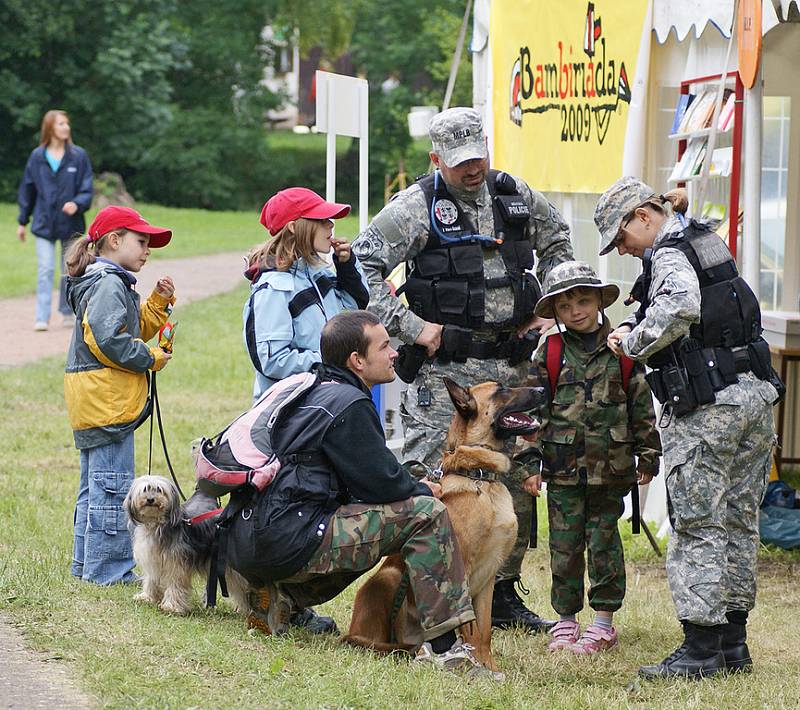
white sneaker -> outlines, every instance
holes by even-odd
[[[48,323],[41,321],[37,321],[34,326],[34,331],[40,332],[43,331],[47,331],[48,329]]]
[[[473,655],[474,646],[459,640],[447,651],[438,654],[433,651],[430,642],[424,642],[417,652],[414,662],[421,663],[429,663],[438,669],[462,673],[468,677],[489,677],[499,680],[504,679],[503,674],[498,674],[498,678]]]

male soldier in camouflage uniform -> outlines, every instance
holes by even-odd
[[[601,197],[594,216],[601,235],[601,255],[614,249],[643,259],[645,269],[633,293],[642,304],[636,315],[609,336],[609,347],[655,368],[647,377],[656,397],[664,403],[662,438],[670,514],[674,531],[670,540],[667,563],[668,580],[685,639],[680,647],[659,664],[640,668],[642,677],[702,677],[722,671],[748,671],[753,667],[746,641],[746,621],[755,603],[759,505],[768,479],[774,434],[772,406],[782,385],[769,364],[769,349],[762,337],[757,299],[741,278],[724,243],[704,226],[684,219],[685,197],[676,191],[663,197],[636,178],[622,178]],[[677,214],[664,206],[672,202]]]
[[[430,125],[431,159],[437,170],[403,191],[385,206],[352,246],[362,265],[370,287],[370,310],[378,314],[391,335],[397,336],[407,345],[403,356],[418,355],[419,372],[404,375],[399,365],[398,374],[411,383],[403,397],[401,413],[405,431],[403,458],[418,460],[436,467],[440,461],[453,407],[442,380],[445,375],[467,387],[489,379],[518,387],[527,376],[528,365],[537,337],[553,323],[532,316],[539,288],[533,277],[533,249],[538,259],[535,270],[540,280],[557,264],[572,258],[569,229],[555,207],[522,180],[490,170],[480,114],[469,108],[452,108],[437,115]],[[504,479],[512,496],[518,520],[518,541],[498,574],[492,612],[494,626],[520,625],[532,631],[543,631],[552,626],[525,608],[513,585],[520,580],[521,562],[529,542],[532,499],[520,487],[527,474],[519,464]],[[385,280],[396,266],[407,261],[410,269],[403,290],[410,307],[392,294]]]
[[[363,310],[339,313],[326,324],[321,336],[322,365],[318,366],[319,380],[288,415],[277,419],[271,432],[272,443],[282,462],[281,471],[269,488],[232,521],[226,561],[262,591],[253,594],[253,614],[274,634],[286,633],[291,609],[322,603],[332,598],[387,555],[399,553],[404,560],[425,640],[416,658],[441,668],[465,670],[471,674],[490,673],[473,656],[471,647],[456,638],[455,629],[475,619],[463,565],[445,506],[437,497],[442,492],[439,484],[417,481],[403,469],[386,446],[381,424],[368,392],[373,385],[393,381],[396,352],[390,347],[388,334],[375,315]]]
[[[542,473],[526,479],[525,489],[537,496],[542,478],[546,481],[552,578],[551,600],[561,618],[551,631],[550,651],[566,649],[583,656],[610,649],[618,643],[612,615],[623,605],[626,578],[623,549],[617,525],[623,510],[622,499],[637,484],[647,484],[658,471],[660,440],[656,430],[651,393],[645,379],[645,368],[627,359],[619,360],[605,343],[611,328],[602,311],[618,299],[619,287],[601,282],[589,265],[575,260],[557,265],[544,280],[544,295],[535,308],[538,315],[554,318],[565,327],[562,332],[550,336],[534,357],[529,385],[546,387],[550,394],[550,408],[541,415],[542,427],[535,447],[542,461]],[[590,607],[595,610],[595,620],[581,634],[575,615],[583,608],[585,563],[583,551],[587,551],[590,586],[588,597]]]

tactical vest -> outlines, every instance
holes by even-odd
[[[738,381],[737,373],[752,371],[760,379],[771,380],[768,345],[762,337],[761,316],[757,297],[738,272],[735,261],[723,240],[706,226],[692,220],[685,228],[680,237],[672,237],[659,244],[656,249],[668,247],[682,251],[698,277],[701,297],[701,317],[699,323],[691,325],[689,336],[673,343],[648,357],[648,365],[655,370],[646,376],[657,399],[672,406],[678,416],[694,410],[697,406],[714,402],[716,392]],[[634,287],[633,295],[641,304],[636,316],[639,322],[644,318],[650,303],[649,293],[652,281],[652,251],[645,252],[643,272]]]
[[[511,329],[530,318],[541,294],[538,282],[533,274],[534,258],[530,243],[526,237],[526,226],[530,218],[530,209],[517,189],[515,180],[505,173],[490,169],[487,184],[492,199],[495,230],[494,235],[478,235],[456,201],[450,194],[438,170],[417,181],[425,196],[430,218],[430,227],[426,246],[411,262],[408,276],[400,292],[405,294],[411,310],[426,321],[472,329],[494,328]],[[510,287],[514,292],[513,316],[502,323],[485,323],[486,290]],[[497,278],[484,278],[484,249],[497,249],[503,260],[507,275]]]

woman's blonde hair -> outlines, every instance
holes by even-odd
[[[305,218],[299,218],[293,221],[294,231],[290,230],[289,223],[274,237],[263,244],[253,248],[248,255],[248,265],[263,268],[275,269],[279,271],[288,271],[300,257],[304,258],[309,264],[314,265],[321,263],[313,244],[315,233],[318,228],[319,221]]]
[[[685,214],[689,207],[688,194],[686,188],[677,188],[663,194],[655,196],[643,203],[640,207],[648,206],[661,213],[665,213],[665,205],[669,203],[673,212]]]
[[[59,116],[62,116],[69,121],[69,116],[64,110],[48,110],[45,114],[42,120],[40,134],[40,146],[49,144],[54,132],[54,126],[56,121]],[[71,145],[72,142],[70,136],[66,142]]]

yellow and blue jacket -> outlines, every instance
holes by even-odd
[[[146,344],[167,320],[169,307],[176,299],[167,299],[154,291],[140,309],[140,296],[134,290],[136,279],[132,274],[111,262],[100,259],[88,267],[83,276],[67,278],[67,298],[76,316],[76,322],[67,357],[64,382],[66,405],[77,449],[91,448],[120,440],[132,430],[145,409],[148,385],[146,371],[161,369],[166,363],[163,352]]]

